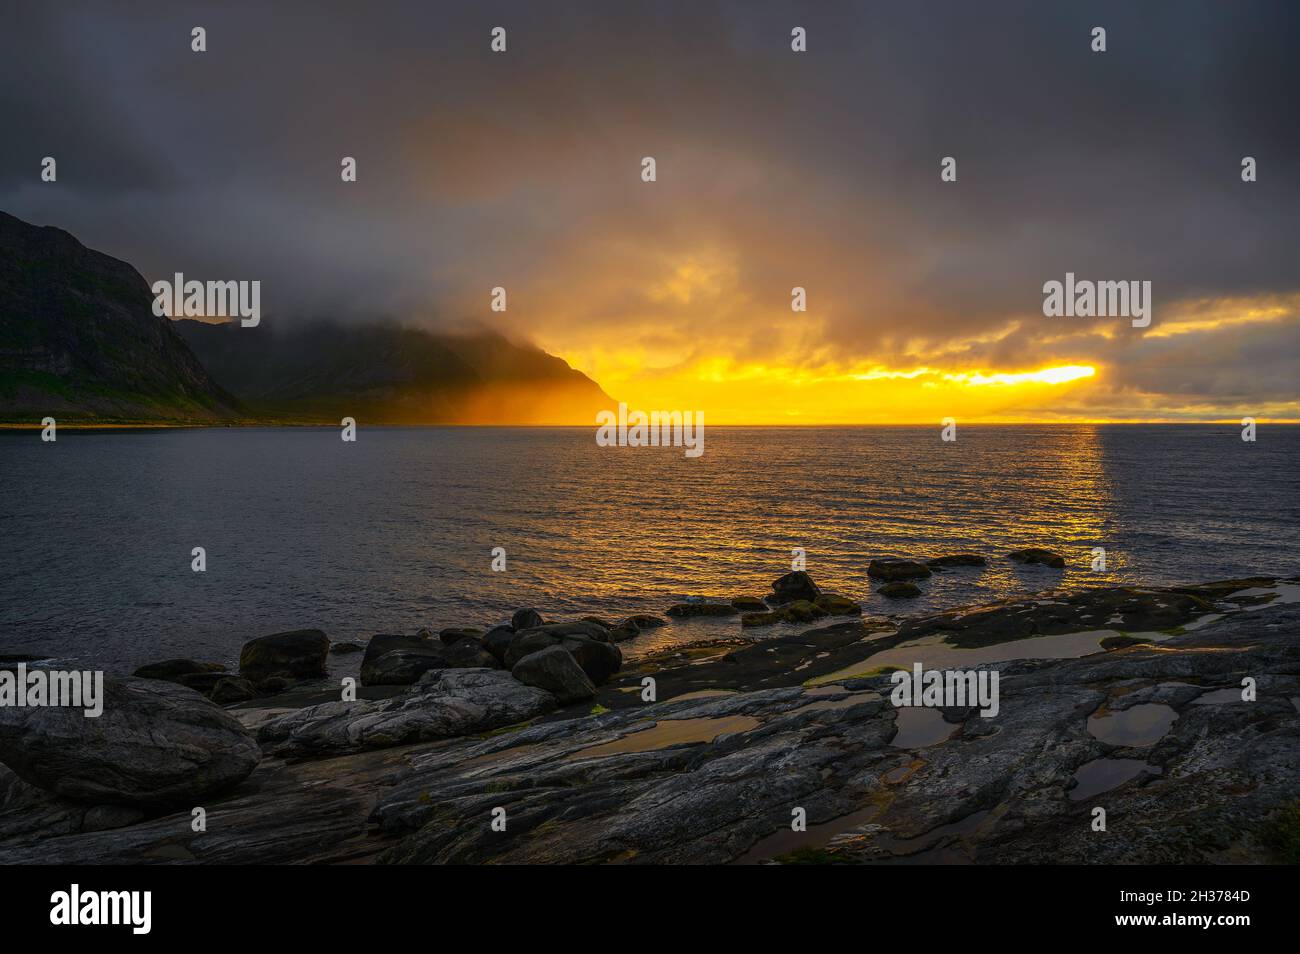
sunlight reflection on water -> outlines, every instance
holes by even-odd
[[[591,429],[383,429],[362,427],[356,444],[343,444],[334,429],[232,429],[96,433],[61,432],[55,446],[32,434],[0,434],[0,522],[6,543],[0,551],[0,652],[47,652],[122,669],[171,655],[234,662],[243,640],[279,629],[316,626],[340,640],[428,626],[489,625],[530,604],[550,617],[658,612],[687,595],[762,595],[789,564],[791,548],[806,548],[810,572],[823,587],[864,601],[868,613],[920,613],[1054,586],[1116,581],[1187,582],[1261,573],[1293,573],[1300,521],[1296,479],[1300,428],[1265,428],[1257,445],[1242,444],[1235,427],[964,427],[955,443],[941,443],[938,428],[709,429],[704,457],[691,460],[670,448],[598,448]],[[926,557],[965,550],[986,555],[987,569],[950,569],[921,582],[921,599],[891,603],[874,594],[864,570],[872,557]],[[623,645],[632,652],[717,635],[739,635],[733,619],[677,622]],[[1025,546],[1046,546],[1068,557],[1064,572],[1011,564],[1004,553]],[[207,547],[208,571],[197,575],[189,568],[191,547]],[[1093,546],[1107,547],[1107,573],[1088,570]],[[506,547],[508,572],[489,572],[490,550]]]

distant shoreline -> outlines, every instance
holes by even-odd
[[[338,428],[341,424],[334,422],[273,421],[231,422],[162,421],[156,422],[105,422],[61,421],[56,420],[59,430],[100,430],[229,429]],[[1044,421],[1022,422],[972,422],[964,424],[964,428],[1058,428],[1088,426],[1099,427],[1199,427],[1208,426],[1241,427],[1239,420],[1215,420],[1211,421]],[[862,430],[886,428],[938,428],[938,422],[905,423],[807,424],[708,424],[709,429],[744,430]],[[393,429],[488,429],[581,430],[594,429],[597,424],[545,424],[378,423],[359,421],[358,427]],[[40,431],[44,425],[38,422],[16,421],[0,421],[0,432]],[[1258,420],[1261,426],[1300,426],[1300,420]]]

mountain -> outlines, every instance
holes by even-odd
[[[0,420],[32,423],[48,415],[57,419],[144,422],[214,420],[243,416],[236,400],[217,386],[167,318],[152,314],[153,295],[144,278],[129,264],[83,246],[75,237],[57,228],[35,226],[0,211]]]
[[[244,328],[238,322],[214,323],[188,319],[175,322],[177,329],[215,379],[260,416],[297,421],[337,421],[346,415],[368,423],[529,424],[594,422],[596,411],[615,403],[591,380],[559,359],[534,347],[516,344],[496,333],[451,334],[381,322],[363,324],[322,321],[290,323],[286,328],[265,317],[257,327]]]
[[[293,322],[284,328],[268,317],[255,327],[157,317],[149,284],[131,265],[85,247],[65,230],[34,226],[0,211],[0,422],[35,423],[47,415],[62,421],[118,423],[194,423],[228,421],[336,422],[346,415],[365,423],[527,424],[594,423],[596,411],[614,405],[597,384],[555,356],[486,331],[460,335],[402,327],[394,323]]]

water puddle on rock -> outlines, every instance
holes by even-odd
[[[576,751],[565,756],[566,760],[650,751],[688,743],[708,743],[722,735],[740,731],[748,731],[760,725],[759,720],[748,716],[733,715],[724,717],[668,720],[661,720],[649,728],[632,733],[610,742]]]
[[[1073,775],[1077,785],[1067,793],[1071,801],[1079,801],[1111,790],[1139,776],[1144,772],[1160,774],[1161,768],[1139,760],[1101,758],[1082,764]]]
[[[1149,703],[1135,705],[1122,711],[1101,710],[1088,719],[1087,726],[1089,733],[1099,740],[1110,745],[1130,747],[1144,747],[1153,745],[1166,734],[1178,716],[1177,712],[1168,705]]]
[[[947,740],[960,726],[946,722],[940,710],[922,707],[901,707],[896,710],[897,732],[889,744],[893,747],[907,749],[926,747]]]
[[[1102,639],[1121,635],[1117,630],[1103,629],[1049,636],[1032,637],[976,648],[961,648],[953,645],[940,636],[927,636],[875,654],[860,662],[837,672],[812,680],[809,684],[815,686],[860,676],[878,669],[898,668],[910,671],[915,663],[921,663],[925,669],[968,669],[979,665],[1021,660],[1077,658],[1104,651],[1099,643]],[[1150,634],[1155,642],[1169,637],[1160,634]]]
[[[806,831],[798,832],[785,828],[759,841],[746,854],[735,860],[734,864],[758,864],[802,849],[822,847],[837,835],[847,832],[869,823],[880,809],[873,805],[824,823],[809,826]]]
[[[1300,583],[1279,582],[1275,586],[1249,589],[1235,592],[1226,597],[1227,602],[1238,602],[1243,610],[1252,611],[1271,606],[1300,602]],[[1270,595],[1275,598],[1258,602],[1253,602],[1256,598]],[[1244,599],[1251,602],[1240,603]]]
[[[980,810],[956,822],[940,826],[919,836],[908,838],[898,838],[883,832],[875,841],[875,845],[894,855],[885,863],[904,864],[970,864],[973,860],[955,845],[938,843],[976,833],[991,814],[989,810]]]

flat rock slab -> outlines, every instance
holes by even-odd
[[[374,701],[332,702],[306,708],[263,724],[258,728],[258,740],[267,752],[286,758],[301,758],[370,750],[489,731],[538,717],[554,709],[557,702],[550,693],[520,683],[505,671],[484,669],[449,669],[427,671],[410,691],[390,699]]]

